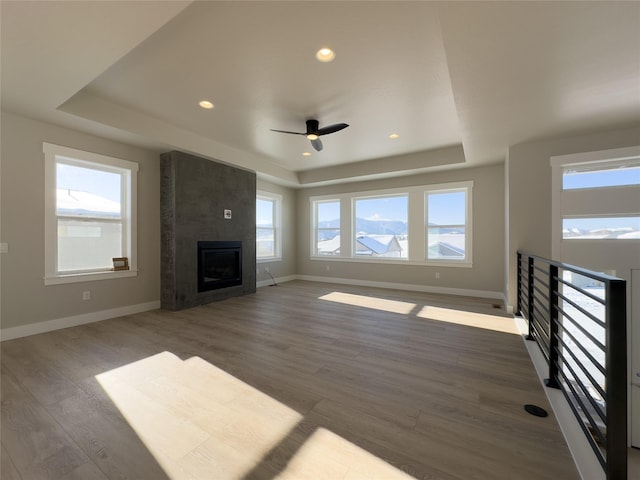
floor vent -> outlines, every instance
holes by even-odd
[[[541,407],[535,405],[529,404],[528,404],[524,406],[525,411],[526,411],[532,415],[540,417],[547,417],[548,415],[547,411]]]

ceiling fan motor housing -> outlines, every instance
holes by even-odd
[[[310,119],[306,121],[307,131],[306,130],[307,135],[312,134],[318,135],[319,125],[319,120]]]

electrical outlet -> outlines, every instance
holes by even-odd
[[[440,273],[438,272],[435,273],[435,278],[438,279],[440,278]]]
[[[329,271],[330,270],[330,266],[328,264],[326,267],[326,271]]]
[[[83,291],[82,296],[82,298],[84,301],[92,299],[91,298],[91,292],[89,291]]]

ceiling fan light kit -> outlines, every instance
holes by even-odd
[[[348,127],[349,125],[345,123],[339,123],[319,128],[319,124],[318,120],[312,119],[306,120],[306,132],[296,132],[272,129],[271,130],[275,132],[299,135],[303,135],[310,140],[312,145],[316,151],[320,151],[324,148],[319,136],[326,135],[340,131]]]

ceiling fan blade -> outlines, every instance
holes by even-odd
[[[320,151],[323,149],[323,145],[320,139],[318,138],[319,139],[311,140],[312,147],[313,146],[316,151]]]
[[[331,125],[318,129],[317,134],[318,135],[324,135],[334,133],[348,127],[349,125],[345,123],[337,123],[339,124],[335,124]]]
[[[291,134],[302,135],[306,135],[306,133],[297,132],[287,131],[282,130],[270,129],[270,130],[275,132]]]

